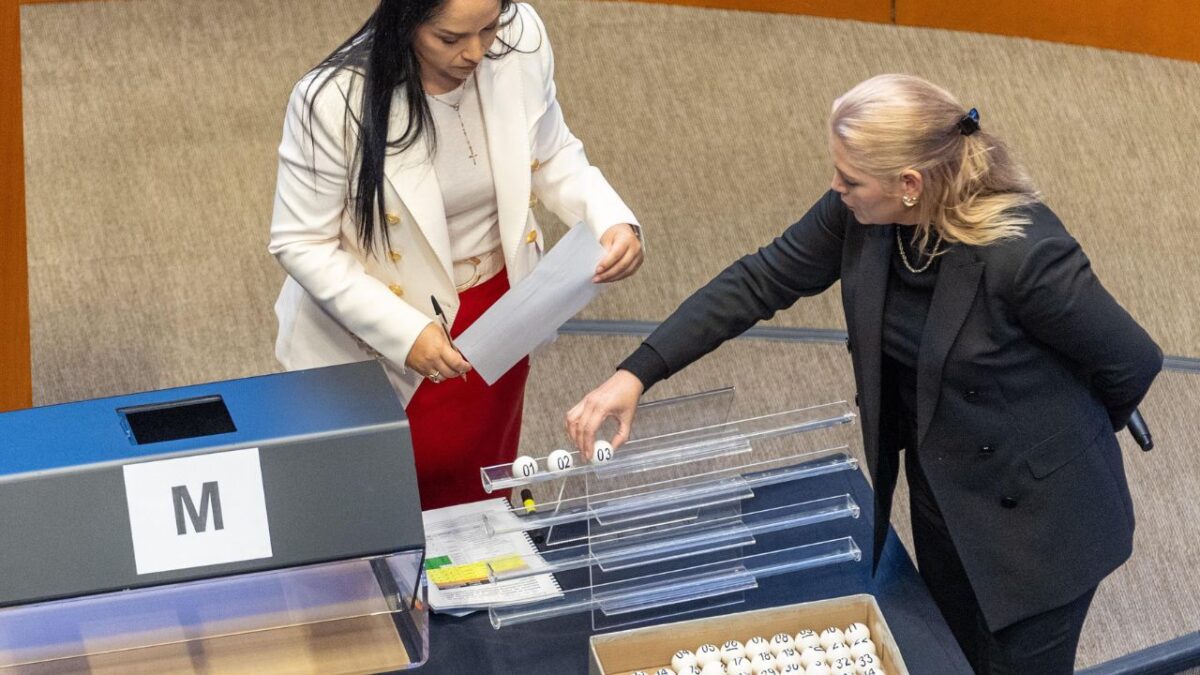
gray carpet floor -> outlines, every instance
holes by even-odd
[[[1200,162],[1200,64],[1020,39],[812,18],[583,0],[539,0],[555,49],[560,99],[571,127],[647,228],[650,258],[640,275],[605,294],[584,311],[584,318],[660,320],[686,295],[734,258],[770,240],[824,191],[830,176],[823,124],[833,98],[866,76],[891,70],[917,73],[945,85],[982,113],[984,124],[1002,133],[1030,168],[1048,201],[1082,242],[1105,284],[1173,355],[1200,356],[1199,274],[1194,271],[1200,240],[1191,230],[1200,206],[1194,173]],[[26,167],[35,402],[43,404],[276,371],[272,304],[283,274],[265,252],[283,107],[293,81],[361,23],[374,4],[368,0],[132,0],[28,5],[22,8]],[[1200,579],[1193,565],[1200,536],[1197,471],[1189,456],[1200,402],[1198,375],[1164,374],[1144,407],[1160,448],[1151,454],[1125,449],[1139,515],[1136,557],[1102,586],[1085,630],[1078,663],[1082,667],[1200,629]],[[738,341],[653,391],[657,397],[731,385],[737,387],[737,412],[751,415],[852,397],[848,358],[839,346]],[[560,443],[561,414],[637,343],[631,338],[565,337],[536,360],[527,405],[524,451],[542,455]],[[835,290],[779,314],[774,325],[837,328],[843,325]],[[894,523],[907,532],[903,508]]]

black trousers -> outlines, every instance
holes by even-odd
[[[974,671],[981,674],[1037,673],[1043,675],[1072,673],[1081,630],[1096,588],[1094,588],[1068,604],[1028,618],[995,632],[988,629],[972,588],[916,454],[910,444],[906,454],[906,473],[910,491],[912,530],[919,572]]]

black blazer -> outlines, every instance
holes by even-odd
[[[955,245],[944,251],[918,357],[917,434],[921,461],[991,631],[1069,602],[1098,583],[1131,555],[1134,515],[1115,431],[1123,427],[1161,368],[1163,354],[1151,338],[1100,284],[1081,248],[1047,206],[1031,206],[1025,236],[982,247]],[[881,393],[881,333],[890,256],[895,254],[894,226],[860,225],[832,190],[772,243],[734,263],[683,303],[645,342],[664,360],[668,376],[803,296],[816,295],[840,280],[866,457],[876,491],[874,558],[876,565],[887,530],[901,444],[894,407]]]

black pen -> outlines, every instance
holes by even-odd
[[[454,342],[451,336],[450,329],[447,319],[435,296],[431,295],[431,302],[434,310],[439,319],[445,335],[452,347],[461,354]],[[466,381],[466,373],[462,373],[461,377]]]

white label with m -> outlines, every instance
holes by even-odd
[[[272,557],[272,551],[258,448],[125,465],[123,469],[136,567],[138,575]]]

